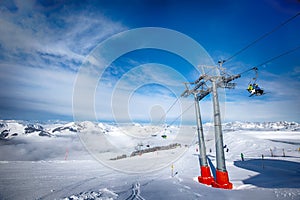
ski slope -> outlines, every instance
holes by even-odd
[[[26,122],[3,121],[7,126],[0,126],[10,130],[6,138],[1,139],[0,152],[0,199],[100,199],[104,200],[113,199],[209,199],[300,199],[300,153],[298,149],[300,145],[300,134],[297,124],[273,123],[256,124],[236,122],[229,124],[224,124],[224,137],[226,164],[230,180],[234,186],[233,190],[223,190],[200,184],[196,181],[199,171],[197,144],[195,137],[195,127],[185,127],[184,132],[190,131],[193,139],[185,137],[179,139],[175,135],[182,134],[176,126],[163,128],[138,124],[119,126],[100,123],[84,122],[80,124],[70,123],[41,124],[43,130],[52,136],[40,136],[41,129],[25,135]],[[146,149],[155,146],[161,146],[175,142],[185,142],[181,147],[153,152],[143,153],[137,156],[101,162],[87,151],[78,136],[79,134],[97,133],[106,136],[110,141],[122,146],[123,152],[129,153],[137,148]],[[210,123],[204,125],[207,152],[209,160],[216,167],[215,156],[213,127]],[[119,155],[119,148],[117,152],[101,152],[107,155]],[[244,153],[245,161],[241,161],[240,154]],[[169,135],[166,139],[159,137],[163,134]],[[124,130],[131,132],[124,134]],[[12,136],[15,132],[19,135]],[[143,146],[139,145],[142,140]]]

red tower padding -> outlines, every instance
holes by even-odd
[[[212,186],[218,188],[228,189],[232,189],[233,187],[233,185],[230,181],[229,183],[228,173],[226,170],[225,172],[218,170],[216,170],[216,178],[214,182],[212,182]]]
[[[198,181],[201,183],[208,185],[212,185],[212,182],[214,182],[214,178],[211,176],[210,167],[208,166],[201,166],[201,176],[198,176]]]

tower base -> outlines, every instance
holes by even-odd
[[[210,167],[208,166],[201,166],[201,176],[198,176],[198,181],[201,183],[208,185],[212,185],[213,181],[214,183],[214,179],[211,175],[210,171]]]
[[[223,172],[223,171],[216,170],[216,179],[213,183],[212,181],[212,186],[216,188],[228,189],[232,189],[233,187],[233,185],[230,181],[229,183],[228,173],[227,171]]]

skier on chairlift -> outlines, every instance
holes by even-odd
[[[249,84],[248,88],[247,89],[249,93],[254,94],[255,92],[255,90],[252,84]]]
[[[255,83],[253,89],[254,87],[255,92],[253,92],[257,95],[261,95],[265,92],[258,86],[259,85]]]
[[[253,84],[249,84],[248,88],[247,89],[250,94],[251,92],[251,95],[249,96],[255,95],[253,94],[258,95],[263,95],[264,93],[264,91],[258,86],[259,85],[255,83]]]
[[[250,94],[249,98],[250,97],[252,97],[254,95],[259,96],[265,94],[263,89],[260,88],[256,82],[258,77],[258,68],[256,67],[255,67],[250,70],[254,70],[255,72],[255,78],[254,76],[253,81],[251,84],[250,81],[247,89],[247,90]]]

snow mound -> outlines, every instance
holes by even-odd
[[[118,198],[118,194],[115,193],[111,191],[106,188],[102,189],[98,190],[100,191],[95,191],[83,192],[77,195],[73,195],[69,197],[64,198],[63,200],[113,200]]]

